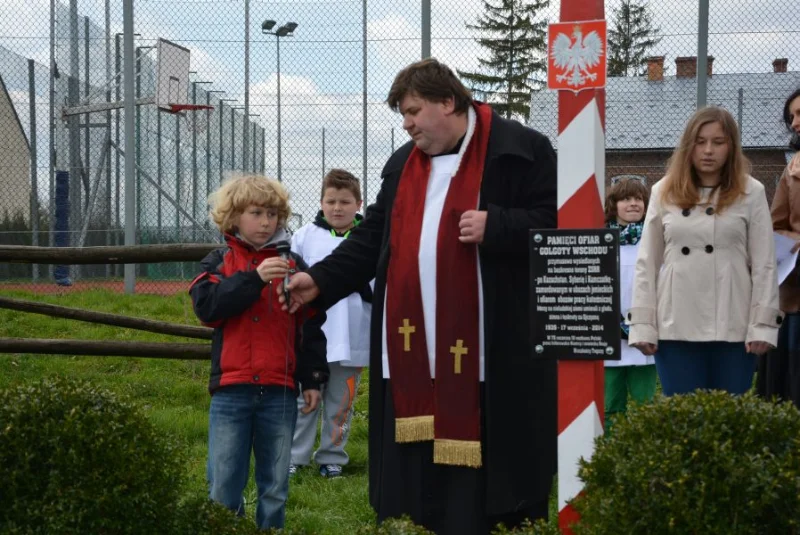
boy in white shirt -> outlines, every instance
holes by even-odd
[[[631,305],[631,298],[636,260],[649,198],[649,192],[645,184],[635,177],[624,177],[616,182],[612,182],[612,188],[608,192],[605,205],[606,227],[620,229],[620,292],[622,319],[626,316]],[[623,320],[621,324],[622,333],[621,352],[621,359],[605,361],[605,412],[606,432],[610,431],[616,417],[627,412],[629,395],[633,402],[639,404],[651,401],[655,395],[657,374],[654,357],[644,355],[637,349],[629,345],[627,340],[629,328]]]
[[[322,328],[327,338],[327,358],[330,369],[330,377],[322,392],[322,421],[320,447],[312,454],[322,477],[332,478],[342,476],[342,467],[348,463],[349,457],[345,451],[356,393],[362,368],[369,363],[369,341],[372,288],[367,286],[343,299],[327,311],[327,318]],[[311,266],[327,256],[348,237],[353,228],[359,225],[363,217],[358,213],[362,204],[359,180],[343,169],[332,169],[323,179],[321,198],[321,209],[315,220],[299,229],[292,238],[292,250],[301,256]],[[294,475],[299,467],[310,464],[320,409],[306,414],[298,414],[291,453],[290,475]]]

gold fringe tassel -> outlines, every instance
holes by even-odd
[[[479,441],[469,441],[445,439],[436,439],[434,442],[434,462],[438,464],[456,465],[477,468],[481,467],[482,462],[481,457],[481,445]]]
[[[400,443],[409,442],[416,442],[433,440],[434,436],[434,419],[433,415],[402,418],[396,418],[396,442]]]

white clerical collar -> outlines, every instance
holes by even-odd
[[[461,161],[474,133],[477,120],[476,113],[471,104],[467,111],[467,119],[468,121],[466,133],[460,149],[457,155],[457,162],[451,173],[451,178],[457,174]]]

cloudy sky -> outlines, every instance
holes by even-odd
[[[276,119],[277,110],[276,39],[259,32],[264,19],[299,23],[294,37],[281,39],[282,152],[284,180],[291,186],[299,211],[309,217],[315,209],[318,182],[323,168],[322,135],[325,128],[325,167],[343,166],[362,176],[362,0],[298,0],[268,1],[250,0],[250,104],[254,119],[266,129],[266,173],[276,174]],[[228,97],[244,102],[244,0],[135,0],[136,45],[153,45],[158,37],[167,38],[191,49],[191,69],[197,72],[195,79],[213,82],[205,88],[226,91]],[[370,199],[375,195],[381,167],[392,148],[408,140],[397,117],[382,103],[395,72],[420,56],[420,0],[369,0],[367,8],[368,138],[368,173]],[[773,58],[788,57],[790,71],[800,68],[799,27],[787,13],[785,1],[714,0],[711,5],[709,53],[715,57],[714,72],[770,72]],[[432,54],[455,68],[473,71],[482,52],[465,24],[474,22],[482,10],[482,0],[432,0]],[[49,61],[49,0],[0,0],[0,45],[23,57],[31,58],[46,66]],[[664,39],[651,53],[666,56],[667,74],[674,74],[674,58],[695,54],[697,29],[697,0],[652,1],[651,6],[655,23]],[[27,117],[27,67],[17,58],[0,54],[0,72]],[[105,0],[78,0],[78,10],[102,31],[105,26]],[[69,19],[57,21],[58,49],[64,55],[68,49]],[[122,31],[121,1],[111,0],[111,34]],[[39,71],[41,117],[46,117],[46,71]],[[91,65],[93,84],[101,84],[105,69],[104,61]],[[557,21],[559,2],[553,2],[541,17]],[[105,44],[101,38],[91,45],[102,53],[91,55],[101,57]],[[614,0],[606,3],[607,19],[618,2]]]

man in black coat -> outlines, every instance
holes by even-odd
[[[484,104],[475,101],[450,69],[432,58],[409,65],[397,75],[386,102],[403,116],[403,127],[413,139],[391,155],[382,172],[382,184],[376,202],[368,208],[364,222],[331,255],[291,280],[292,309],[309,302],[325,309],[375,278],[372,318],[369,396],[369,467],[370,501],[380,520],[405,514],[438,534],[487,534],[499,521],[513,527],[526,518],[546,518],[550,491],[557,466],[556,362],[533,359],[529,335],[529,230],[556,227],[556,156],[547,138],[515,121],[503,119]]]

